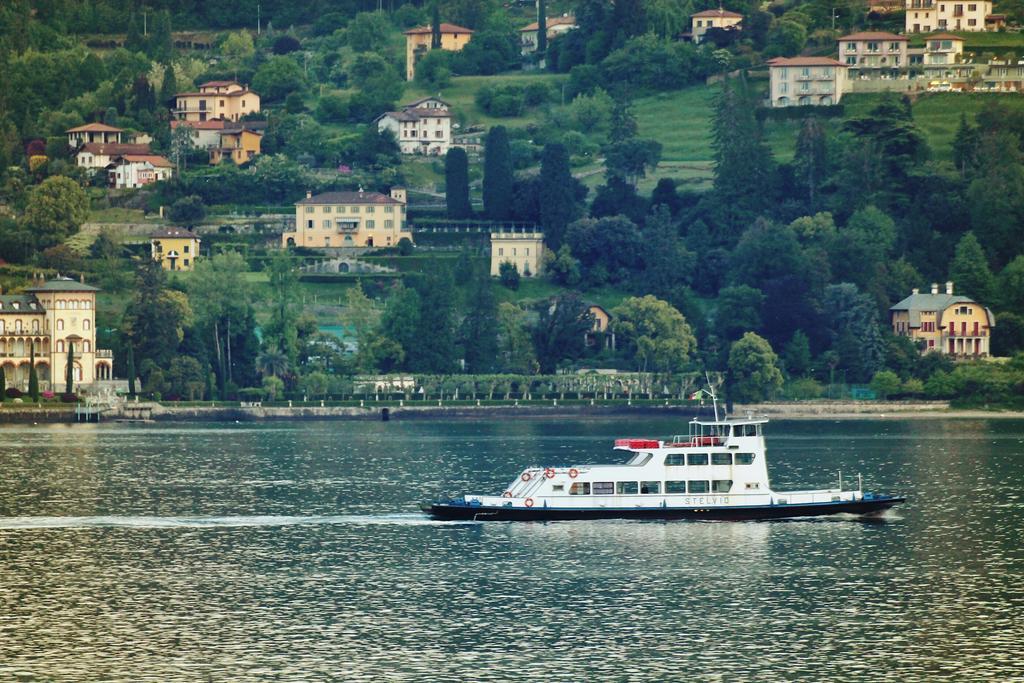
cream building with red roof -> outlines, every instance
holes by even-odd
[[[839,59],[851,69],[850,76],[855,77],[855,71],[861,73],[870,70],[883,71],[904,69],[909,65],[908,52],[908,37],[900,35],[877,31],[866,31],[847,35],[839,38]]]
[[[379,131],[390,130],[395,137],[403,154],[445,155],[452,143],[451,116],[448,103],[436,97],[428,97],[403,106],[400,111],[386,112],[375,120]]]
[[[430,25],[411,29],[404,32],[406,39],[406,77],[409,82],[414,79],[416,63],[428,52],[432,49],[432,29]],[[441,39],[441,49],[451,51],[461,51],[472,38],[473,30],[448,23],[441,23],[440,27]]]
[[[114,159],[107,167],[109,186],[116,189],[128,189],[139,188],[161,180],[167,180],[173,177],[174,166],[170,161],[163,157],[151,154],[123,154]]]
[[[743,15],[725,9],[721,8],[701,11],[691,15],[691,34],[693,42],[699,44],[703,39],[705,32],[710,28],[718,28],[725,29],[734,27],[738,28],[743,19]]]
[[[122,143],[123,129],[101,123],[91,123],[66,130],[69,147],[73,149],[88,143],[94,143],[115,144]]]
[[[185,92],[176,94],[172,112],[175,118],[179,120],[203,122],[212,119],[219,118],[231,121],[237,121],[244,115],[260,112],[260,96],[245,86],[235,81],[210,81],[200,85],[197,92]]]
[[[383,247],[397,245],[402,238],[413,239],[406,222],[406,189],[394,186],[388,195],[376,192],[365,192],[361,189],[356,192],[327,192],[315,196],[308,192],[306,198],[296,202],[295,229],[282,234],[281,247],[334,248],[357,247]]]
[[[800,57],[784,58],[780,57],[768,61],[770,72],[770,98],[772,107],[803,106],[827,106],[839,103],[847,83],[847,65],[834,59],[823,57]]]
[[[549,41],[560,35],[577,28],[576,17],[569,15],[549,17],[546,20],[546,35]],[[536,52],[538,45],[539,23],[535,21],[519,29],[520,36],[521,54],[526,55]]]

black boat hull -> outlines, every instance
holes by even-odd
[[[500,506],[496,507],[466,504],[460,501],[437,502],[423,507],[423,511],[438,520],[485,521],[551,521],[617,519],[656,520],[747,520],[780,519],[840,514],[877,515],[906,499],[898,497],[877,496],[873,498],[854,501],[787,505],[686,508],[560,508]]]

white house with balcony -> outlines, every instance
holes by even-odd
[[[859,32],[838,38],[839,52],[839,60],[849,68],[849,78],[862,78],[893,77],[909,65],[907,37],[885,32]]]
[[[378,131],[388,130],[392,132],[403,154],[445,155],[452,144],[451,116],[448,103],[438,98],[428,97],[403,106],[400,111],[384,113],[376,119]]]
[[[1005,22],[1005,16],[992,14],[993,6],[991,0],[979,0],[975,2],[949,2],[945,0],[906,0],[905,33],[929,33],[935,31],[979,31],[998,30]]]
[[[774,108],[792,106],[827,106],[840,103],[846,85],[848,66],[834,59],[822,57],[801,57],[783,58],[769,59],[770,79],[770,106]]]

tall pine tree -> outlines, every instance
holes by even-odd
[[[977,168],[979,149],[981,142],[981,134],[978,128],[969,124],[965,114],[961,113],[960,123],[952,145],[953,159],[956,167],[960,173],[962,178],[966,178]]]
[[[546,9],[546,0],[537,0],[537,15],[538,19],[537,42],[537,56],[539,60],[543,60],[547,49],[547,40]]]
[[[442,48],[442,42],[441,25],[439,0],[434,0],[432,7],[431,36],[431,49],[438,49]]]
[[[39,386],[38,375],[35,363],[35,345],[34,341],[30,341],[30,362],[29,375],[28,392],[30,397],[33,402],[39,402]]]
[[[159,98],[161,106],[168,106],[174,98],[177,92],[177,87],[175,71],[172,65],[169,63],[164,67],[163,77],[160,90]]]
[[[755,106],[742,79],[726,79],[716,101],[713,123],[713,145],[715,159],[714,186],[720,212],[716,219],[719,243],[729,246],[735,244],[744,229],[771,204],[774,163],[770,150],[762,141],[761,131],[754,114]]]
[[[468,158],[465,150],[460,147],[452,147],[447,153],[445,159],[446,203],[448,219],[461,220],[471,218],[472,212],[469,191]]]
[[[973,232],[966,232],[957,244],[949,269],[949,279],[953,281],[957,293],[970,297],[979,302],[984,303],[990,301],[994,292],[995,281],[983,249]]]
[[[66,361],[65,376],[65,394],[69,395],[73,393],[74,385],[74,343],[69,341]]]
[[[508,135],[504,126],[494,126],[489,131],[485,140],[484,151],[485,156],[483,186],[483,195],[484,209],[488,219],[496,221],[508,221],[512,216],[511,206],[513,190],[513,168]]]
[[[794,165],[797,176],[797,181],[807,192],[808,209],[814,210],[818,199],[818,190],[823,183],[828,172],[828,152],[825,134],[817,118],[813,116],[807,116],[804,120],[798,135],[794,161]]]
[[[571,174],[569,153],[565,146],[559,143],[548,143],[543,149],[539,182],[539,200],[541,224],[547,245],[555,252],[562,245],[567,227],[579,215],[576,193],[577,182]]]
[[[468,310],[461,326],[460,335],[464,351],[464,358],[467,372],[477,374],[494,372],[498,357],[498,330],[497,303],[489,276],[485,269],[481,267],[477,271],[468,304]]]

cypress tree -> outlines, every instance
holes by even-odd
[[[173,99],[177,91],[176,78],[174,68],[169,62],[165,67],[159,97],[161,106],[169,106]]]
[[[73,363],[74,361],[74,351],[73,342],[68,342],[68,348],[65,375],[65,394],[69,395],[73,393],[74,385]]]
[[[142,52],[145,48],[145,41],[139,28],[139,19],[133,10],[129,15],[128,20],[127,36],[125,44],[125,48],[132,52]]]
[[[136,372],[133,348],[129,340],[127,352],[127,365],[128,383],[129,397],[135,398],[136,394]]]
[[[511,203],[513,191],[513,171],[510,147],[507,132],[504,126],[494,126],[489,131],[485,140],[484,151],[485,156],[483,186],[484,209],[488,219],[496,221],[505,221],[511,219]]]
[[[458,220],[470,218],[472,214],[469,192],[468,159],[465,149],[459,147],[452,147],[447,153],[445,158],[446,202],[448,218]]]
[[[543,59],[547,50],[546,5],[546,0],[537,0],[538,29],[537,36],[537,54],[539,59]]]
[[[567,225],[578,217],[578,209],[575,192],[577,182],[571,174],[569,153],[565,146],[559,143],[549,143],[543,148],[539,181],[539,200],[541,225],[544,232],[547,245],[555,252],[562,245]]]
[[[828,151],[824,132],[817,118],[813,116],[805,118],[798,135],[794,160],[794,164],[798,177],[798,182],[806,188],[809,206],[813,208],[816,204],[818,188],[823,184],[828,170]]]
[[[0,366],[0,403],[4,402],[6,398],[6,376],[2,366]]]
[[[715,162],[714,190],[719,200],[720,213],[716,221],[720,230],[719,242],[730,247],[735,244],[743,230],[772,203],[771,187],[774,170],[774,161],[770,150],[762,141],[761,131],[754,114],[755,108],[743,81],[730,78],[724,82],[716,103],[712,125]]]
[[[965,114],[961,113],[960,123],[952,145],[954,163],[963,178],[967,177],[969,173],[977,168],[979,149],[981,141],[981,134],[978,128],[969,124]]]
[[[440,49],[442,45],[441,24],[439,4],[439,0],[435,0],[432,6],[431,39],[431,49]]]
[[[34,342],[30,342],[30,361],[29,380],[28,391],[32,401],[37,403],[39,399],[39,388],[38,377],[35,362],[35,357]]]

